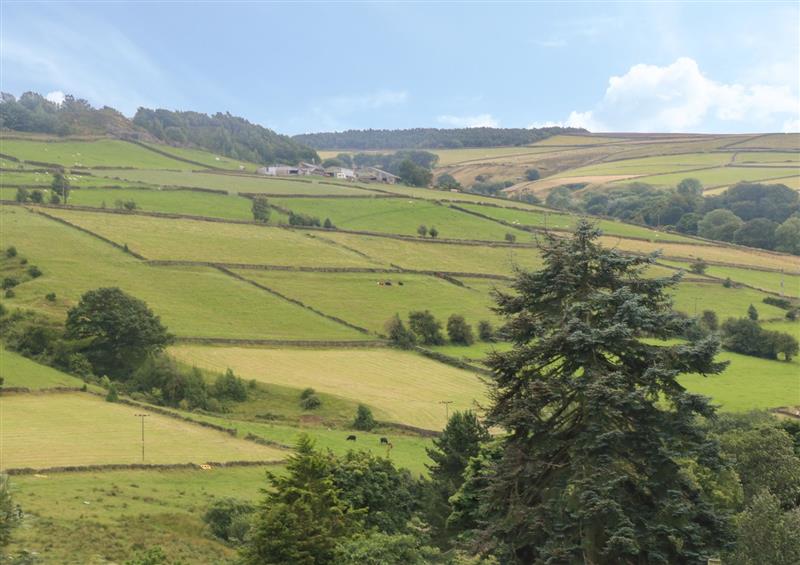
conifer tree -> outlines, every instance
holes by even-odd
[[[492,467],[481,504],[482,538],[510,551],[517,563],[700,563],[717,554],[730,538],[726,515],[715,509],[682,467],[686,460],[714,472],[723,465],[716,445],[696,423],[696,416],[714,417],[714,410],[706,398],[688,393],[676,378],[682,373],[717,374],[726,366],[713,360],[719,346],[713,336],[691,343],[651,343],[642,337],[664,340],[681,336],[688,321],[673,310],[667,290],[679,281],[680,274],[664,279],[645,278],[644,271],[656,257],[632,257],[598,246],[599,231],[583,219],[570,239],[546,238],[541,246],[544,268],[537,272],[519,272],[510,293],[496,293],[497,311],[507,319],[506,332],[515,345],[510,352],[492,354],[487,362],[493,373],[488,424],[504,428],[499,457]]]

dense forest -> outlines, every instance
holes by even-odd
[[[565,133],[589,133],[584,129],[556,127],[540,128],[499,128],[478,127],[451,129],[422,128],[391,130],[384,129],[350,130],[339,132],[329,132],[302,134],[293,136],[293,140],[319,150],[345,149],[353,150],[400,149],[413,149],[509,146],[527,145],[554,135]]]
[[[286,136],[227,113],[217,113],[212,116],[196,112],[182,112],[159,109],[153,110],[140,107],[133,119],[133,124],[143,129],[160,140],[172,144],[191,144],[232,158],[267,164],[276,163],[296,164],[300,161],[318,161],[317,152],[297,142]]]
[[[63,135],[86,134],[109,134],[119,135],[130,132],[134,129],[128,119],[118,111],[110,107],[94,108],[86,100],[67,95],[62,103],[57,104],[34,92],[25,92],[17,100],[13,95],[6,93],[0,94],[0,127],[17,131]]]

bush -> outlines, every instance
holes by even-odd
[[[316,409],[320,407],[322,403],[319,397],[315,394],[311,394],[301,400],[300,405],[305,410],[312,410]]]
[[[262,196],[258,196],[253,199],[251,208],[253,217],[254,220],[263,223],[267,223],[270,216],[270,209],[266,197]]]
[[[314,388],[308,387],[301,392],[300,397],[301,399],[305,399],[311,396],[315,395],[316,392]]]
[[[57,193],[53,192],[52,192],[50,196],[50,203],[53,204],[57,205],[61,203],[61,199],[59,195]]]
[[[44,195],[42,191],[40,190],[33,190],[30,195],[30,200],[34,203],[36,203],[41,204],[44,200]]]
[[[692,273],[701,275],[704,274],[708,266],[706,262],[701,259],[691,264],[690,269]]]
[[[319,218],[303,214],[297,214],[293,212],[290,212],[289,219],[289,224],[296,226],[302,226],[321,227],[321,223]]]
[[[494,331],[492,326],[490,322],[486,320],[481,320],[478,324],[478,335],[480,340],[485,342],[489,342],[494,341]]]
[[[51,302],[55,302],[56,298],[56,294],[53,292],[49,292],[45,297],[47,301]]]
[[[792,304],[790,300],[783,298],[768,296],[763,299],[762,302],[769,305],[772,305],[785,310],[789,310],[791,308]]]
[[[505,240],[510,243],[514,243],[516,240],[516,235],[512,233],[508,232],[505,235]]]
[[[728,277],[722,282],[723,287],[727,288],[731,288],[733,287],[733,283],[731,279]]]
[[[11,298],[15,297],[15,292],[13,291],[14,290],[10,288],[5,291],[4,296],[6,298]]]
[[[746,355],[770,359],[777,359],[782,354],[787,362],[791,360],[793,356],[797,355],[800,349],[800,345],[794,337],[786,333],[764,330],[755,320],[748,318],[734,319],[730,318],[722,326],[723,346],[728,350]]]
[[[793,321],[797,320],[798,316],[798,310],[796,309],[792,309],[788,311],[787,310],[785,318],[789,320],[789,321]]]
[[[466,322],[463,316],[454,314],[449,317],[447,324],[447,331],[450,341],[454,343],[467,346],[474,343],[474,339],[471,327]]]
[[[438,237],[439,233],[439,231],[434,227],[430,227],[428,231],[428,233],[430,236],[430,237],[434,239]]]
[[[414,334],[406,328],[399,316],[396,313],[395,316],[389,319],[385,324],[385,330],[388,337],[394,345],[398,346],[404,349],[409,349],[414,346],[415,340]]]
[[[376,422],[370,409],[366,406],[362,404],[359,404],[357,410],[356,416],[353,422],[353,428],[363,431],[370,431],[375,428]]]
[[[16,257],[18,252],[14,246],[11,246],[6,249],[6,253],[5,251],[7,257],[10,258]]]
[[[758,319],[758,312],[756,308],[755,308],[753,304],[750,304],[747,311],[748,316],[750,320],[757,321]]]
[[[5,277],[3,280],[2,284],[2,288],[5,289],[10,289],[18,285],[19,285],[19,280],[13,277]]]
[[[249,520],[256,508],[249,503],[231,498],[225,498],[211,503],[204,515],[203,520],[208,526],[214,536],[225,541],[232,542],[236,541],[241,542],[249,529]]]
[[[229,367],[224,374],[219,376],[215,381],[212,391],[213,396],[220,400],[230,400],[240,402],[247,400],[248,395],[246,382],[236,376]]]
[[[117,402],[119,398],[117,388],[115,383],[110,383],[105,399],[108,402]]]
[[[326,218],[323,224],[323,227],[326,229],[333,229],[336,227],[335,226],[330,219],[331,218]]]
[[[40,277],[43,273],[42,272],[37,266],[33,265],[32,264],[27,270],[28,275],[32,278],[36,278]]]
[[[427,235],[428,231],[427,227],[424,225],[420,225],[417,229],[417,233],[419,236],[424,238]]]
[[[526,170],[525,175],[526,180],[531,181],[539,180],[541,178],[539,170],[534,168],[533,168]]]
[[[21,187],[19,188],[18,188],[16,192],[15,199],[16,201],[22,203],[26,202],[29,198],[29,193],[27,189]]]

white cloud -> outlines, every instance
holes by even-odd
[[[444,125],[457,128],[490,127],[499,127],[499,122],[490,114],[486,113],[482,114],[469,116],[441,115],[437,117],[437,122]]]
[[[54,104],[60,105],[64,102],[65,98],[64,92],[57,90],[58,91],[53,91],[46,94],[45,98],[51,102],[56,103]]]
[[[586,111],[573,111],[563,124],[598,131],[629,131],[678,132],[707,130],[713,123],[732,122],[739,128],[764,132],[777,128],[782,123],[800,118],[800,99],[795,89],[786,84],[727,84],[714,81],[703,74],[695,60],[683,56],[668,66],[636,64],[623,75],[611,77],[603,98],[593,109]]]
[[[795,119],[793,120],[788,120],[783,124],[782,131],[784,133],[800,133],[800,119]]]

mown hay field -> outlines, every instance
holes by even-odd
[[[248,339],[333,340],[363,340],[366,336],[211,268],[193,267],[155,267],[147,265],[95,238],[72,228],[24,210],[3,208],[2,213],[2,248],[13,245],[33,264],[38,265],[44,274],[15,288],[16,297],[4,300],[7,307],[25,306],[39,310],[62,320],[67,308],[75,304],[84,292],[101,287],[116,286],[145,301],[172,332],[179,336]],[[44,298],[50,291],[56,294],[56,302],[52,303]]]
[[[689,154],[675,154],[671,155],[607,161],[559,173],[558,176],[632,174],[649,175],[682,171],[687,171],[687,175],[691,176],[692,170],[704,167],[722,166],[731,162],[734,154],[730,153],[693,153]]]
[[[3,400],[2,423],[0,430],[3,446],[1,457],[3,468],[43,468],[57,466],[119,464],[141,463],[141,419],[134,416],[138,413],[146,413],[145,432],[145,463],[159,464],[216,462],[250,460],[281,460],[287,455],[285,451],[234,438],[226,433],[148,411],[142,408],[107,402],[99,397],[85,393],[54,393],[42,395],[24,394],[7,396]]]
[[[704,283],[684,282],[679,284],[672,293],[674,300],[674,308],[691,316],[699,315],[705,310],[715,310],[721,322],[730,317],[740,318],[747,317],[747,309],[752,303],[757,309],[761,319],[782,319],[785,315],[785,311],[772,305],[763,303],[763,299],[769,295],[753,289],[743,287],[737,288],[725,288],[722,283],[716,281],[712,283]]]
[[[333,231],[320,234],[319,237],[341,244],[366,254],[375,260],[393,264],[406,269],[445,272],[457,272],[487,274],[512,274],[516,265],[529,269],[542,265],[538,251],[532,247],[510,246],[467,245],[391,239],[383,237],[342,233]]]
[[[498,160],[502,161],[508,158],[513,157],[526,156],[555,151],[555,148],[547,147],[541,147],[524,146],[520,147],[496,147],[474,148],[450,149],[435,149],[430,151],[439,157],[437,164],[438,167],[450,166],[478,160]]]
[[[369,196],[371,192],[346,185],[321,183],[316,178],[311,182],[305,182],[311,179],[291,179],[273,178],[262,176],[205,172],[114,169],[116,170],[96,171],[96,175],[110,178],[141,182],[163,187],[176,186],[224,190],[231,193],[258,193],[288,195],[294,194],[314,196],[329,195],[352,195]]]
[[[451,314],[463,314],[469,323],[476,325],[480,319],[495,320],[495,315],[490,309],[492,302],[487,292],[458,286],[437,277],[396,273],[314,273],[242,270],[238,273],[247,278],[258,282],[322,311],[383,335],[385,323],[397,313],[404,321],[411,310],[430,310],[444,325]],[[390,281],[391,286],[377,284]]]
[[[566,135],[555,135],[535,143],[531,146],[537,147],[557,145],[555,146],[577,146],[594,145],[612,143],[617,143],[626,141],[626,137],[604,136]]]
[[[521,240],[527,234],[491,221],[473,216],[434,202],[399,198],[334,199],[314,198],[298,198],[284,199],[276,198],[269,202],[290,210],[322,219],[329,217],[337,228],[361,231],[371,231],[412,236],[417,236],[418,226],[436,227],[439,232],[438,237],[445,239],[465,239],[502,241],[507,233],[514,231]]]
[[[244,224],[212,223],[200,220],[172,219],[82,211],[48,209],[48,213],[101,235],[150,259],[232,263],[240,263],[326,267],[353,267],[376,266],[352,251],[326,243],[295,230]]]
[[[57,164],[68,168],[111,167],[118,166],[157,169],[189,170],[198,166],[173,159],[128,142],[110,139],[97,141],[55,141],[49,142],[0,138],[0,153],[6,154],[21,160]]]
[[[374,408],[376,418],[431,429],[441,429],[446,423],[444,406],[439,403],[443,400],[452,400],[450,411],[474,408],[474,402],[486,401],[484,385],[476,374],[427,359],[413,353],[389,349],[328,349],[324,350],[223,347],[207,347],[187,345],[170,347],[170,353],[182,362],[217,371],[231,367],[240,377],[301,388],[309,387],[364,403]]]

